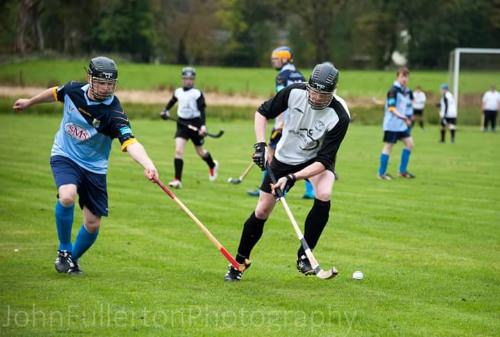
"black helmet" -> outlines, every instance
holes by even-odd
[[[116,80],[118,77],[118,72],[116,64],[112,59],[102,56],[97,56],[99,57],[92,58],[89,64],[88,74],[93,77],[105,79],[111,79]]]
[[[308,101],[314,109],[323,109],[329,105],[333,97],[333,93],[337,86],[339,75],[339,71],[329,62],[324,62],[315,66],[307,84],[307,88],[309,95]]]
[[[90,91],[94,100],[102,101],[112,97],[116,89],[116,84],[118,76],[118,72],[116,64],[112,59],[103,56],[99,56],[91,59],[88,70]]]
[[[196,73],[195,68],[191,67],[184,67],[182,70],[182,78],[194,78],[196,77]]]

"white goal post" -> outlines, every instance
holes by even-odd
[[[450,52],[449,65],[449,72],[453,75],[452,82],[453,90],[453,94],[455,99],[457,111],[458,111],[459,99],[459,84],[460,62],[460,58],[461,54],[500,54],[500,49],[475,48],[456,48]]]

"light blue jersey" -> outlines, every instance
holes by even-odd
[[[409,93],[407,89],[401,86],[399,82],[395,81],[392,86],[387,95],[387,99],[385,105],[385,113],[384,117],[383,126],[384,131],[406,131],[408,127],[403,120],[392,113],[389,109],[395,109],[402,114],[406,115],[409,110],[408,110],[412,103]],[[412,109],[410,113],[413,113]]]
[[[123,146],[135,141],[127,117],[123,112],[118,99],[114,96],[101,102],[91,101],[86,94],[89,86],[81,83],[71,82],[58,88],[54,93],[57,100],[64,103],[63,118],[58,131],[55,136],[51,156],[63,156],[69,158],[81,167],[91,172],[99,174],[107,174],[108,162],[113,138],[119,138]]]

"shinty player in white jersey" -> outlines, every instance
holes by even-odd
[[[185,145],[189,139],[193,142],[196,152],[207,164],[209,169],[209,180],[213,182],[217,177],[219,165],[217,161],[213,159],[210,153],[203,147],[205,135],[207,131],[205,123],[205,113],[206,105],[203,93],[198,89],[193,87],[196,76],[196,70],[192,67],[186,67],[182,69],[182,78],[183,86],[175,90],[172,97],[160,115],[162,119],[169,119],[170,115],[169,110],[178,102],[177,116],[178,116],[177,128],[175,136],[175,155],[174,162],[175,176],[173,180],[169,182],[169,186],[178,189],[182,188],[182,175],[184,163],[183,159],[184,155]],[[197,127],[197,131],[187,126]]]
[[[330,199],[335,178],[334,169],[337,152],[347,131],[350,120],[350,116],[345,102],[334,94],[338,79],[339,71],[330,63],[326,62],[315,66],[308,83],[293,84],[278,92],[274,97],[262,104],[255,114],[255,128],[257,142],[254,146],[255,150],[253,161],[262,169],[266,169],[266,127],[268,119],[273,119],[288,109],[285,119],[282,137],[278,143],[273,159],[268,167],[277,179],[276,185],[271,184],[271,178],[267,175],[262,183],[260,196],[256,207],[244,224],[236,258],[242,267],[238,270],[231,266],[225,276],[225,281],[240,281],[242,272],[250,266],[250,252],[262,236],[264,224],[270,215],[276,202],[275,190],[288,191],[297,180],[310,179],[316,193],[313,205],[305,221],[304,237],[311,249],[315,247],[328,220],[330,208]],[[301,245],[298,251],[297,268],[302,274],[311,275],[315,273]]]

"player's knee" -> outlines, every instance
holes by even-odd
[[[179,159],[183,159],[183,157],[184,151],[182,150],[177,150],[176,148],[175,154],[175,158]]]
[[[85,226],[88,232],[93,233],[95,233],[100,227],[100,218],[97,217],[93,219],[87,219],[85,222]]]
[[[70,195],[71,194],[67,194],[65,195],[60,195],[59,197],[59,201],[64,207],[68,207],[73,205],[75,202],[76,196]]]
[[[255,211],[255,216],[260,219],[267,219],[269,216],[273,208],[273,206],[272,205],[268,205],[263,203],[259,203],[256,208]]]
[[[331,198],[331,191],[318,189],[319,190],[315,192],[315,198],[321,201],[323,201],[325,202],[330,200]]]
[[[59,201],[63,206],[68,207],[74,204],[76,199],[77,192],[76,190],[76,186],[74,187],[70,185],[65,185],[60,187],[58,191],[59,197]]]

